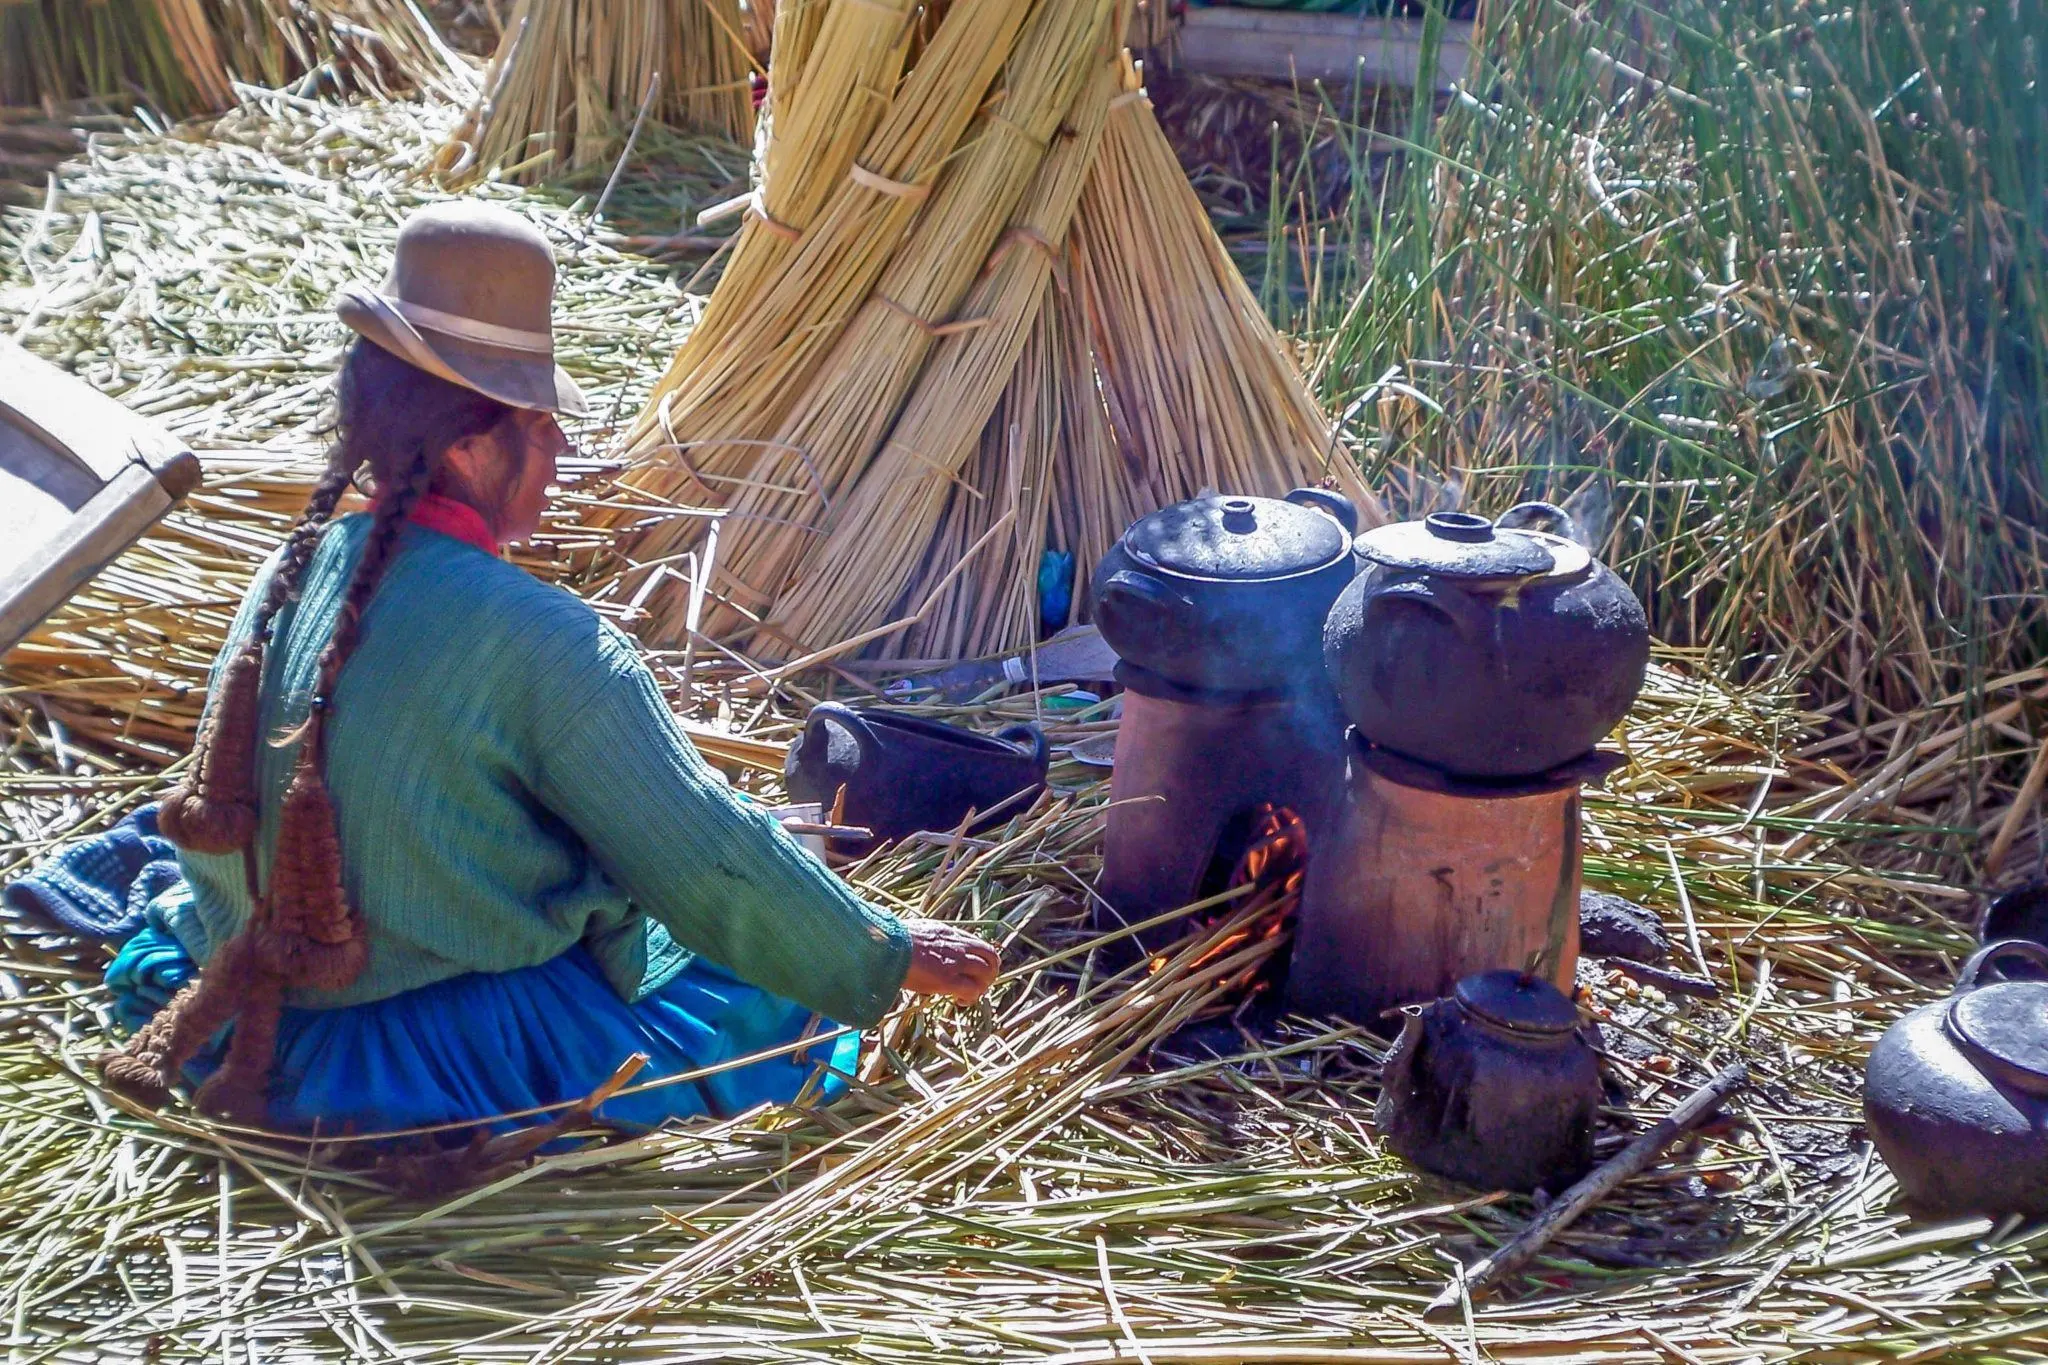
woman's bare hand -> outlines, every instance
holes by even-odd
[[[948,996],[961,1005],[976,1002],[994,983],[1001,960],[996,948],[981,939],[937,920],[913,920],[907,922],[912,944],[912,958],[903,989],[919,994]]]

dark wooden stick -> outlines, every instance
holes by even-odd
[[[1721,993],[1719,986],[1713,981],[1626,958],[1608,957],[1601,959],[1604,965],[1617,969],[1640,982],[1656,986],[1670,993],[1705,999],[1716,999]]]
[[[1747,1066],[1738,1060],[1683,1100],[1672,1112],[1570,1188],[1511,1241],[1469,1269],[1462,1278],[1446,1286],[1424,1311],[1427,1317],[1446,1313],[1458,1307],[1462,1293],[1474,1296],[1520,1270],[1546,1243],[1626,1180],[1648,1167],[1669,1144],[1712,1114],[1730,1094],[1748,1082]]]

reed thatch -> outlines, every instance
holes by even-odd
[[[470,72],[412,0],[69,0],[18,0],[0,7],[0,105],[46,108],[91,99],[125,110],[140,101],[177,117],[226,109],[239,82],[276,89],[314,76],[340,91],[382,94],[424,87],[446,98],[458,98],[471,87]]]
[[[753,123],[751,80],[756,70],[745,19],[736,0],[520,0],[509,16],[473,108],[435,158],[439,171],[458,181],[493,171],[509,178],[534,182],[616,162],[628,137],[647,120],[706,131],[741,141],[751,139]]]

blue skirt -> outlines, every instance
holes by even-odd
[[[598,1108],[601,1121],[643,1131],[672,1118],[733,1115],[764,1103],[828,1102],[841,1095],[858,1059],[859,1035],[850,1031],[796,1052],[680,1083],[633,1088],[837,1030],[836,1025],[700,960],[636,1004],[623,1002],[580,946],[544,964],[508,972],[467,974],[372,1003],[328,1010],[286,1009],[282,1015],[272,1079],[271,1122],[279,1131],[379,1133],[449,1123],[486,1124],[501,1132],[540,1120],[497,1116],[585,1098],[636,1051],[650,1058],[632,1086]],[[146,1020],[197,972],[178,939],[151,923],[124,944],[106,973],[117,1019],[134,1028]],[[187,1071],[196,1082],[218,1065],[219,1042]]]

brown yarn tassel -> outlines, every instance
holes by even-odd
[[[163,800],[158,825],[164,835],[181,848],[204,853],[230,853],[241,849],[254,837],[258,816],[253,789],[264,649],[260,636],[247,641],[227,665],[216,702],[205,720],[195,741],[194,757],[179,785]]]
[[[99,1055],[94,1062],[110,1087],[153,1109],[167,1103],[184,1067],[236,1014],[256,984],[255,946],[247,930],[228,942],[199,979],[185,986],[122,1047]]]
[[[287,986],[339,989],[358,978],[367,962],[368,946],[364,925],[345,895],[334,809],[316,759],[317,733],[308,737],[283,803],[270,886],[249,923],[207,967],[199,981],[185,988],[122,1048],[96,1059],[107,1084],[152,1108],[167,1102],[184,1065],[231,1019],[235,1025],[221,1067],[201,1087],[194,1100],[202,1110],[237,1122],[261,1123],[267,1111],[266,1090]]]
[[[234,1021],[225,1057],[219,1069],[201,1085],[194,1098],[196,1106],[203,1111],[235,1122],[261,1127],[267,1116],[267,1090],[283,1005],[283,984],[274,973],[255,973],[235,1004]],[[259,939],[263,930],[252,931]]]
[[[290,985],[337,990],[359,977],[367,962],[367,936],[343,886],[341,853],[335,810],[316,755],[320,741],[316,730],[308,734],[282,805],[276,856],[271,870],[267,906],[266,963]]]
[[[163,803],[159,828],[180,847],[205,852],[242,851],[253,906],[250,920],[209,962],[199,980],[184,989],[123,1047],[95,1060],[108,1085],[152,1107],[166,1103],[187,1062],[231,1020],[234,1026],[222,1065],[194,1097],[200,1109],[238,1121],[260,1124],[267,1114],[267,1091],[285,995],[291,987],[338,990],[358,979],[368,961],[367,927],[346,896],[336,812],[322,773],[322,732],[328,698],[357,640],[362,615],[387,566],[410,508],[429,484],[432,464],[423,450],[415,461],[403,497],[380,509],[373,537],[353,576],[336,631],[321,657],[318,694],[298,737],[301,747],[280,811],[269,889],[259,891],[253,846],[257,823],[254,783],[264,651],[271,616],[291,597],[310,559],[320,527],[332,514],[348,476],[330,469],[290,541],[264,603],[257,631],[228,665],[185,780]]]

